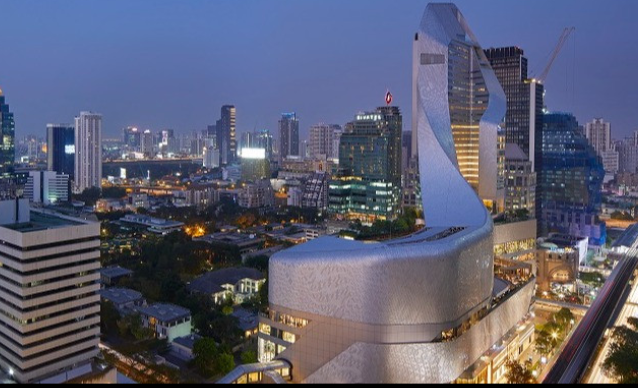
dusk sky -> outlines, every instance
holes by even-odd
[[[200,130],[219,119],[221,104],[236,104],[238,132],[267,128],[277,135],[277,120],[282,112],[298,112],[304,137],[310,125],[320,122],[344,124],[360,111],[383,105],[386,89],[390,89],[404,114],[404,130],[410,130],[412,40],[428,1],[422,0],[213,0],[0,0],[0,85],[14,114],[18,136],[34,134],[44,137],[46,122],[69,123],[82,109],[103,113],[105,137],[119,137],[121,128],[131,125],[158,130],[169,128],[182,132]],[[523,1],[501,0],[460,0],[456,2],[484,48],[517,44],[526,51],[532,75],[540,75],[564,27],[576,26],[576,35],[556,62],[547,81],[547,105],[550,110],[574,112],[581,124],[598,116],[612,122],[613,137],[620,138],[638,129],[638,83],[635,70],[638,63],[638,35],[635,30],[638,0],[545,0]]]

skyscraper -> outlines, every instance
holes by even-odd
[[[341,126],[334,124],[327,124],[321,123],[310,127],[309,154],[310,158],[318,158],[322,156],[329,158],[338,158],[338,147],[336,150],[334,146],[339,144],[335,140],[341,131]]]
[[[0,292],[3,296],[0,305],[2,328],[0,332],[0,369],[10,372],[18,383],[33,383],[45,378],[63,375],[57,381],[65,381],[78,375],[72,368],[85,365],[99,354],[100,318],[100,297],[97,292],[100,288],[100,223],[56,215],[49,211],[30,209],[27,199],[0,202],[0,244],[3,248],[3,253],[0,257],[0,274],[11,281],[3,280],[0,284]]]
[[[339,155],[339,175],[331,182],[329,191],[330,203],[330,211],[337,216],[372,224],[376,220],[394,220],[399,214],[401,192],[402,116],[398,107],[379,107],[376,111],[356,115],[354,121],[346,125],[345,131],[341,137]]]
[[[135,127],[127,127],[123,129],[123,141],[126,147],[128,147],[130,150],[137,151],[141,148],[141,141],[142,131]]]
[[[633,136],[627,138],[621,141],[616,142],[615,147],[619,155],[619,172],[624,173],[634,173],[638,172],[638,131],[636,131]]]
[[[5,96],[0,88],[0,134],[1,138],[0,149],[0,179],[8,178],[12,176],[15,159],[15,125],[13,113],[9,111],[9,105],[6,103]]]
[[[525,213],[533,217],[536,217],[536,195],[537,175],[532,168],[532,163],[524,152],[517,144],[506,144],[506,166],[505,170],[506,184],[506,211],[514,216]]]
[[[283,113],[279,122],[280,142],[280,159],[283,160],[289,156],[300,156],[299,124],[299,122],[296,113]]]
[[[75,127],[65,124],[47,124],[47,156],[48,162],[47,166],[49,171],[54,171],[61,174],[69,175],[73,179],[75,171]]]
[[[417,107],[423,99],[437,98],[450,103],[447,107],[451,121],[452,131],[452,139],[445,139],[454,143],[456,153],[451,159],[458,167],[464,177],[476,191],[487,207],[494,213],[501,213],[504,209],[505,198],[504,177],[504,160],[505,140],[501,133],[500,125],[504,120],[506,111],[487,109],[491,106],[506,106],[506,96],[496,77],[484,52],[474,36],[468,35],[466,40],[454,39],[450,42],[446,54],[449,61],[445,73],[430,76],[435,77],[445,77],[448,87],[446,95],[432,96],[423,91],[414,91]],[[421,35],[417,33],[413,47],[414,63],[413,68],[418,74],[413,76],[418,84],[424,75],[423,66],[440,64],[446,57],[442,54],[435,54],[431,52],[424,52],[420,43]],[[413,132],[417,134],[417,144],[419,128],[413,128]],[[418,157],[422,155],[421,149],[417,149]],[[436,66],[438,73],[442,70]]]
[[[152,130],[145,130],[142,135],[141,139],[141,143],[140,150],[144,157],[148,158],[152,157],[154,152],[153,151],[154,147],[153,140],[153,135],[151,131]]]
[[[267,159],[266,150],[262,148],[242,148],[240,157],[241,157],[242,180],[252,182],[256,182],[265,179],[270,179],[270,161]]]
[[[612,145],[611,138],[611,124],[605,121],[601,118],[597,118],[585,125],[585,134],[589,142],[597,153],[601,156],[603,152],[609,151]]]
[[[224,165],[233,164],[236,160],[237,154],[236,123],[236,108],[231,105],[226,105],[221,108],[221,118],[217,122],[215,127],[216,133],[216,142],[219,152],[220,150],[221,164]]]
[[[538,182],[537,195],[539,199],[536,209],[540,235],[546,235],[551,232],[557,232],[587,237],[593,245],[604,245],[606,241],[606,227],[598,219],[602,201],[601,189],[605,173],[601,160],[580,129],[575,117],[566,113],[552,113],[544,115],[544,123],[541,135],[542,143],[540,157],[537,161],[538,171]]]
[[[506,143],[518,145],[532,163],[532,169],[535,169],[535,159],[537,136],[542,126],[544,99],[544,86],[535,79],[528,79],[528,61],[520,47],[503,47],[501,48],[491,48],[484,51],[505,93],[507,102],[507,110],[504,127]]]
[[[611,124],[605,121],[601,118],[597,118],[585,125],[585,134],[588,140],[597,153],[602,158],[604,168],[606,173],[610,179],[619,171],[619,152],[615,149],[615,145],[612,141]]]
[[[90,112],[81,112],[79,116],[75,118],[75,179],[74,192],[80,193],[89,188],[96,187],[101,188],[102,170],[102,148],[101,144],[102,136],[102,115]]]
[[[268,129],[262,129],[264,130],[259,130],[254,133],[254,148],[261,148],[266,150],[266,157],[269,161],[273,161],[274,150],[273,148],[274,144],[272,135]]]

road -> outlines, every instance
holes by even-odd
[[[602,365],[610,349],[611,342],[609,338],[606,338],[603,345],[603,349],[599,354],[586,380],[587,384],[612,384],[616,382],[609,378],[604,373],[602,369]],[[619,326],[626,325],[629,318],[638,318],[638,283],[636,283],[633,288],[627,302],[614,326]]]
[[[544,382],[546,384],[575,384],[580,382],[607,329],[611,319],[615,314],[620,306],[624,305],[623,298],[638,264],[638,242],[634,242],[633,246],[625,257],[620,261],[603,287],[595,301],[554,365]]]
[[[166,376],[159,374],[137,361],[113,349],[101,341],[98,347],[102,350],[107,352],[116,358],[117,365],[114,365],[121,373],[135,381],[143,380],[145,381],[151,379],[159,381],[161,383],[171,383],[170,379]]]

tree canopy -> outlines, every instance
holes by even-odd
[[[604,363],[603,368],[608,377],[612,378],[622,384],[638,384],[638,319],[634,318],[630,318],[628,322],[628,326],[619,327],[614,330],[610,350]]]

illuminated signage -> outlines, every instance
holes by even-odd
[[[266,158],[266,150],[261,148],[243,148],[241,152],[241,157],[244,159],[265,160]]]
[[[66,145],[65,148],[65,153],[70,155],[75,154],[75,145]]]

